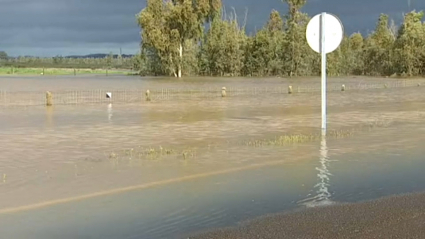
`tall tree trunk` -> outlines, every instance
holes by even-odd
[[[182,76],[182,70],[183,54],[183,50],[182,43],[180,43],[179,50],[179,54],[180,60],[178,66],[178,77],[181,78]]]
[[[177,75],[175,67],[172,56],[171,52],[169,55],[169,58],[171,63],[172,73],[174,76],[175,77],[177,77]]]

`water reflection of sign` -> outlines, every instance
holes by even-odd
[[[112,104],[108,104],[108,110],[107,108],[108,116],[108,120],[111,121],[112,115]]]
[[[107,92],[106,94],[106,98],[110,99],[111,97],[112,99],[112,93],[111,92]]]
[[[329,192],[328,188],[330,179],[329,178],[331,175],[328,169],[328,165],[329,161],[328,156],[328,149],[326,143],[326,138],[327,137],[323,136],[321,141],[320,158],[320,167],[317,167],[319,182],[315,187],[318,188],[317,193],[318,193],[316,199],[319,201],[329,201],[331,195]]]
[[[320,151],[320,159],[319,157],[320,166],[315,168],[318,172],[317,176],[320,181],[313,187],[316,188],[316,194],[313,196],[300,201],[298,202],[308,207],[313,207],[330,204],[334,203],[330,200],[331,194],[329,191],[330,182],[330,178],[331,174],[328,169],[329,163],[330,161],[328,157],[328,150],[326,142],[326,137],[324,134],[322,137]]]
[[[46,107],[46,121],[48,127],[49,125],[49,127],[53,125],[53,107]]]

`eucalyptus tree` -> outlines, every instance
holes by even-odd
[[[385,14],[381,14],[379,18],[374,32],[366,38],[365,43],[365,53],[364,57],[365,63],[364,65],[365,69],[365,73],[369,75],[388,75],[392,74],[393,70],[392,60],[392,51],[394,43],[396,37],[392,31],[389,26],[389,17]]]
[[[408,13],[404,17],[404,21],[399,29],[398,36],[395,42],[395,50],[396,60],[395,64],[398,68],[398,72],[410,76],[424,74],[425,58],[425,24],[421,21],[424,15],[424,12],[417,12],[413,11]]]
[[[224,76],[225,75],[230,75],[234,76],[241,75],[244,66],[245,52],[245,46],[247,41],[247,37],[245,33],[244,26],[240,26],[237,20],[236,12],[228,15],[221,12],[211,23],[209,28],[201,42],[201,51],[199,57],[201,71],[205,73],[203,74]]]
[[[335,76],[346,75],[350,74],[350,67],[349,63],[350,51],[350,45],[349,38],[345,36],[344,36],[338,48],[334,51],[328,54],[327,59],[327,74],[331,76]]]
[[[157,0],[147,0],[147,6],[137,15],[138,23],[142,30],[142,47],[150,47],[159,57],[163,66],[176,77],[181,77],[185,50],[184,47],[186,41],[191,39],[198,40],[202,36],[204,23],[213,19],[219,12],[222,5],[221,0],[173,0],[169,1]]]
[[[245,67],[244,73],[245,72],[251,75],[253,74],[258,75],[278,75],[282,74],[283,70],[284,39],[283,24],[283,20],[278,11],[272,10],[269,16],[269,19],[264,27],[256,33],[253,37],[249,39],[246,50]]]
[[[286,73],[290,76],[310,75],[313,70],[313,64],[314,58],[318,58],[317,54],[315,55],[308,45],[305,34],[307,25],[310,19],[308,15],[300,11],[302,7],[306,4],[306,0],[281,0],[288,5],[289,9],[287,16],[286,14],[285,29],[285,53],[283,61],[284,61]]]
[[[365,63],[363,51],[364,51],[364,43],[365,39],[363,37],[360,33],[353,33],[349,38],[349,53],[347,65],[350,66],[350,73],[348,74],[359,75],[363,75],[364,73],[364,69]]]

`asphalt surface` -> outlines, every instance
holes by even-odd
[[[341,204],[323,207],[313,208],[291,213],[271,215],[243,223],[239,226],[234,228],[226,228],[197,234],[188,238],[193,239],[199,239],[214,238],[227,239],[244,238],[242,239],[259,238],[263,239],[270,238],[287,238],[302,239],[313,238],[317,239],[346,238],[360,238],[364,239],[375,238],[425,238],[425,193],[418,193],[391,197],[370,201],[351,204]]]

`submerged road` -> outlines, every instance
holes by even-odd
[[[247,222],[236,228],[228,228],[196,235],[188,238],[193,239],[218,238],[222,239],[251,238],[295,238],[299,239],[316,238],[361,238],[365,239],[372,238],[425,238],[425,193],[416,193],[390,197],[377,200],[351,204],[343,204],[305,210],[288,214],[282,214],[269,216],[257,219]]]

